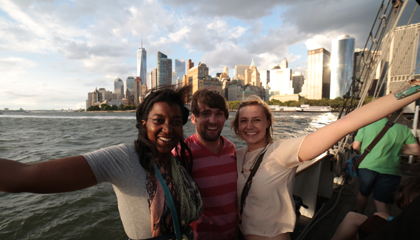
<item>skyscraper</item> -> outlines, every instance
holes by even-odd
[[[185,76],[185,60],[183,59],[175,59],[175,71],[177,75],[176,79],[181,79],[182,81],[184,74]]]
[[[167,71],[166,85],[170,85],[173,84],[172,77],[173,79],[172,68],[172,59],[167,58],[167,62],[166,67],[167,68],[166,73]]]
[[[334,99],[338,97],[343,97],[347,92],[350,86],[352,81],[353,71],[353,61],[355,45],[355,39],[347,35],[342,35],[332,41],[332,48],[330,65],[331,69],[330,94],[330,98]]]
[[[120,78],[116,78],[114,82],[114,93],[117,94],[117,99],[122,99],[124,96],[124,83]]]
[[[158,71],[156,67],[151,73],[151,88],[155,88],[153,89],[157,88],[157,73]]]
[[[293,95],[294,93],[291,76],[292,74],[292,69],[288,68],[288,63],[286,59],[284,59],[281,63],[281,64],[276,66],[271,70],[270,71],[270,81],[269,85],[270,89],[270,96],[283,95]],[[280,65],[287,68],[282,69]]]
[[[330,64],[330,52],[323,48],[317,49],[308,51],[308,57],[307,59],[308,63],[308,67],[306,76],[306,80],[302,87],[302,95],[308,99],[315,99],[330,98],[330,69],[328,65]]]
[[[126,83],[126,90],[130,91],[129,92],[129,96],[126,96],[126,98],[127,98],[132,95],[134,95],[134,80],[135,80],[133,76],[129,76],[128,78],[127,76]]]
[[[141,77],[137,77],[133,82],[134,92],[133,91],[134,99],[134,103],[137,107],[139,105],[140,101],[139,101],[142,95],[141,92],[142,79],[139,78]]]
[[[239,79],[244,80],[245,71],[251,66],[249,65],[236,65],[234,71],[234,79]]]
[[[418,48],[419,39],[420,23],[419,23],[397,27],[391,41],[390,48],[385,60],[388,64],[389,68],[387,76],[386,90],[386,94],[393,92],[407,84],[407,81],[414,78],[414,71],[416,68],[416,64]],[[383,52],[387,52],[383,48]]]
[[[244,79],[245,85],[249,84],[260,87],[261,86],[260,79],[260,74],[255,65],[253,60],[252,58],[252,62],[249,68],[244,71]]]
[[[157,86],[155,87],[159,88],[163,86],[165,86],[172,83],[172,60],[167,58],[167,55],[164,54],[159,51],[158,50],[157,57]]]
[[[142,45],[137,51],[137,76],[139,76],[142,80],[142,85],[146,85],[146,81],[147,77],[146,78],[147,72],[147,54],[145,49],[144,49]]]
[[[296,72],[292,74],[292,78],[293,84],[294,94],[297,94],[301,92],[302,91],[302,87],[304,83],[304,77],[300,72]]]

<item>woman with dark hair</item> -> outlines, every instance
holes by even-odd
[[[290,239],[289,232],[293,232],[295,223],[294,201],[292,196],[294,179],[297,167],[303,162],[313,159],[326,151],[342,138],[348,134],[385,116],[420,98],[420,82],[413,83],[394,93],[376,100],[350,113],[344,117],[308,135],[296,138],[273,140],[272,135],[272,128],[273,120],[271,112],[266,103],[257,96],[252,96],[240,104],[235,116],[232,127],[239,138],[245,140],[247,146],[237,150],[237,165],[238,177],[237,184],[239,208],[239,216],[241,220],[240,228],[246,240],[261,240],[265,239],[278,240],[285,240]],[[420,153],[415,151],[416,155]]]
[[[25,164],[10,160],[0,159],[0,191],[9,192],[22,192],[45,193],[67,192],[85,188],[104,182],[112,183],[118,202],[118,207],[125,231],[130,239],[194,239],[189,223],[199,218],[202,211],[202,202],[198,189],[185,168],[190,171],[192,161],[187,159],[188,146],[183,142],[183,125],[187,122],[189,111],[184,107],[184,103],[189,99],[189,89],[185,87],[177,91],[166,89],[151,92],[138,107],[136,115],[139,134],[133,145],[123,144],[102,149],[82,155],[31,164]],[[176,161],[171,151],[179,142],[180,161]]]

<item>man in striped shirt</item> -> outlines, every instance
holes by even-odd
[[[234,235],[237,225],[236,184],[237,177],[235,145],[220,134],[229,115],[227,100],[219,92],[206,89],[202,89],[197,91],[193,96],[191,107],[191,120],[196,129],[196,133],[185,140],[192,152],[193,158],[193,173],[192,177],[199,187],[201,194],[204,208],[201,217],[190,225],[194,228],[195,239],[231,239]]]

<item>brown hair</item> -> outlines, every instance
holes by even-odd
[[[271,111],[267,104],[258,96],[256,95],[251,95],[244,101],[240,104],[236,113],[231,127],[232,129],[238,137],[240,140],[241,138],[239,132],[239,115],[241,108],[245,107],[246,106],[260,106],[263,110],[265,114],[268,121],[270,121],[270,125],[266,130],[266,139],[267,143],[269,143],[273,142],[272,133],[273,135],[273,116]]]
[[[419,196],[420,192],[420,178],[418,177],[411,177],[413,178],[409,178],[402,183],[398,188],[398,189],[395,194],[396,202],[396,204],[399,208],[404,209],[417,197]]]
[[[217,91],[216,90],[206,89],[198,89],[194,94],[192,98],[191,107],[191,111],[195,116],[199,117],[200,110],[199,105],[199,104],[208,106],[211,108],[217,108],[223,111],[226,119],[228,119],[229,115],[229,109],[228,104],[226,98]]]

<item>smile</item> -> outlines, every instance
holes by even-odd
[[[244,134],[248,135],[257,135],[257,133],[255,132],[251,132],[247,133]]]
[[[206,129],[213,131],[217,130],[219,128],[217,127],[209,127]]]
[[[158,136],[159,140],[166,142],[169,142],[173,139],[171,138],[159,137]]]

